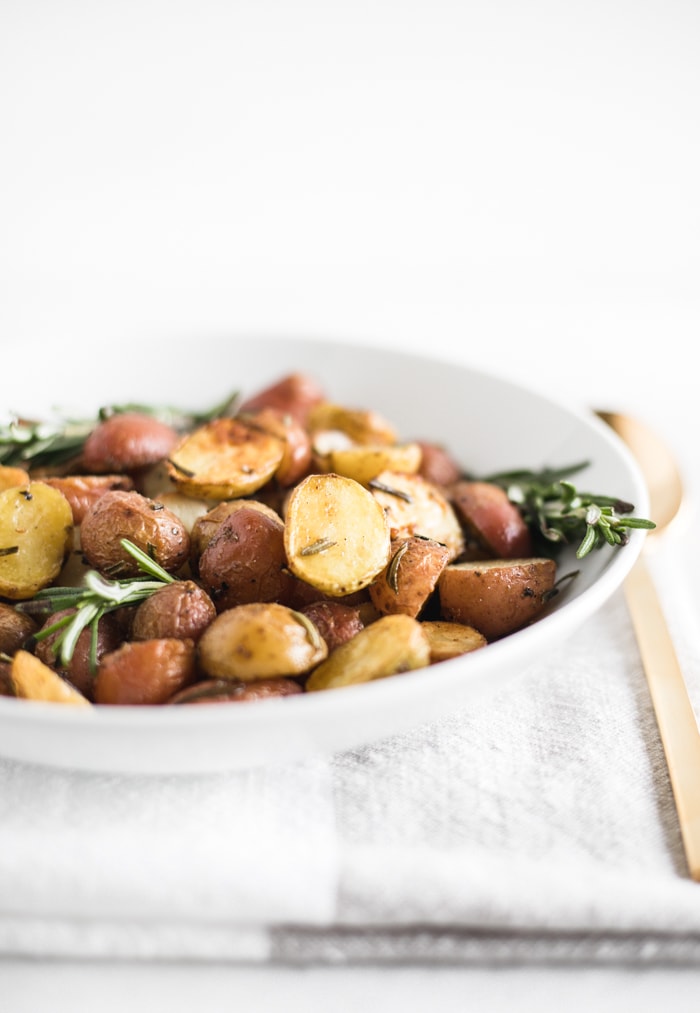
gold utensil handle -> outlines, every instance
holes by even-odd
[[[665,755],[679,819],[681,833],[691,877],[700,882],[700,731],[654,584],[643,555],[638,560],[625,581],[624,590],[638,642]]]

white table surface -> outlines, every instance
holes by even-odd
[[[700,6],[681,0],[589,0],[585,3],[448,0],[360,3],[125,0],[118,4],[4,0],[0,7],[0,337],[3,344],[32,336],[61,341],[69,355],[87,341],[95,349],[127,332],[151,340],[201,332],[325,334],[418,349],[429,347],[583,403],[628,408],[642,415],[677,445],[699,418],[692,352],[700,332],[700,62]],[[0,961],[0,992],[6,1013],[87,1008],[99,991],[101,1011],[148,1008],[189,1009],[360,1009],[370,996],[379,1009],[657,1009],[672,996],[675,1010],[689,1009],[700,988],[700,972],[685,970],[494,968],[313,969],[82,964]]]

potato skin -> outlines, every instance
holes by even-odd
[[[310,434],[292,415],[273,408],[265,408],[251,414],[240,415],[247,423],[258,427],[283,440],[285,447],[281,461],[275,473],[275,481],[283,487],[288,487],[296,483],[309,473],[312,459],[312,448]]]
[[[239,407],[239,413],[255,412],[267,408],[271,408],[284,414],[288,414],[304,427],[307,423],[310,411],[316,405],[325,400],[325,391],[310,375],[296,372],[288,375],[247,397]]]
[[[454,485],[451,492],[451,500],[458,517],[469,535],[473,536],[487,551],[492,558],[508,559],[525,558],[532,554],[532,541],[530,531],[516,505],[511,502],[505,490],[490,482],[462,480]]]
[[[94,684],[94,700],[96,704],[119,705],[156,705],[166,703],[175,693],[194,681],[196,674],[195,646],[192,641],[168,638],[135,642],[128,642],[102,658]]]
[[[129,475],[113,475],[87,475],[53,476],[42,478],[43,482],[62,492],[71,506],[74,524],[80,525],[89,509],[104,493],[116,489],[129,491],[135,487],[133,481]]]
[[[421,450],[421,462],[418,473],[427,481],[443,489],[451,486],[461,478],[463,472],[457,462],[453,459],[448,450],[441,445],[433,442],[418,440],[418,444]]]
[[[198,574],[199,558],[216,534],[222,522],[231,514],[240,509],[256,509],[266,514],[273,520],[281,523],[282,519],[276,511],[264,503],[256,499],[235,499],[222,501],[195,520],[191,530],[190,563],[193,573]]]
[[[364,627],[359,608],[343,604],[337,601],[317,601],[308,605],[301,610],[314,624],[327,645],[329,653],[361,631]]]
[[[167,639],[173,638],[197,641],[216,615],[214,603],[204,589],[191,580],[181,580],[165,585],[140,604],[135,611],[131,628],[131,639],[136,640]]]
[[[136,576],[140,571],[136,562],[120,545],[121,538],[129,539],[170,573],[176,573],[189,558],[190,536],[183,522],[164,506],[134,491],[115,490],[106,493],[88,510],[81,527],[82,551],[92,567],[113,577]]]
[[[38,629],[38,625],[32,617],[17,610],[8,604],[0,602],[0,653],[11,655],[24,646],[26,642]]]
[[[369,587],[370,599],[381,614],[404,614],[415,618],[419,617],[434,591],[441,573],[450,560],[451,553],[447,546],[432,539],[412,536],[392,542],[391,558],[386,568]]]
[[[171,704],[180,705],[230,703],[241,703],[259,700],[279,698],[301,694],[303,690],[299,683],[290,678],[278,677],[248,683],[218,679],[205,679],[177,693],[167,702]]]
[[[69,664],[64,667],[54,649],[54,645],[61,631],[58,631],[37,642],[34,652],[37,657],[67,680],[89,699],[93,698],[95,673],[92,669],[90,660],[92,645],[92,634],[90,629],[84,629],[79,636]],[[124,636],[118,619],[111,613],[102,617],[98,623],[96,653],[98,665],[103,656],[117,649],[123,642]],[[64,616],[74,614],[75,609],[65,609],[50,615],[42,625],[42,630],[47,628]]]
[[[86,471],[101,474],[112,472],[133,472],[149,466],[167,457],[178,440],[178,434],[172,427],[144,413],[126,412],[114,414],[97,425],[85,442],[82,454],[82,463]]]

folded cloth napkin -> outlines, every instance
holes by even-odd
[[[213,776],[135,777],[70,773],[0,759],[0,954],[71,957],[310,962],[477,962],[578,961],[700,964],[700,885],[688,878],[666,766],[624,599],[620,592],[565,644],[533,665],[498,695],[406,734],[334,757]],[[666,597],[685,670],[698,673],[697,644],[681,635],[683,594],[673,601],[674,580],[669,580]]]

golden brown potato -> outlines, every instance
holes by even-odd
[[[133,412],[116,413],[100,422],[86,439],[82,454],[82,461],[85,471],[100,474],[115,472],[134,472],[167,458],[178,439],[178,434],[172,427],[145,413]]]
[[[454,658],[486,646],[488,642],[482,633],[472,627],[460,623],[442,620],[432,620],[422,622],[422,629],[428,640],[430,651],[431,664]]]
[[[94,686],[94,703],[113,705],[153,705],[165,703],[177,692],[193,681],[196,676],[196,659],[194,642],[189,640],[163,638],[152,640],[125,643],[115,651],[105,655],[100,662]]]
[[[68,475],[45,477],[42,481],[63,493],[70,504],[75,525],[81,525],[87,511],[105,492],[117,489],[129,491],[135,487],[132,478],[127,475]]]
[[[200,427],[182,438],[171,453],[168,462],[168,474],[178,489],[190,496],[218,501],[252,495],[272,478],[282,463],[286,447],[285,440],[269,432],[246,423],[239,418],[219,418]]]
[[[346,595],[367,586],[387,563],[390,550],[389,530],[384,511],[368,490],[353,480],[332,473],[310,476],[295,487],[288,501],[285,518],[285,549],[290,570],[303,581],[330,595],[339,596]]]
[[[94,643],[91,629],[82,630],[78,638],[71,658],[67,666],[62,663],[56,643],[61,631],[50,634],[37,642],[34,652],[37,657],[67,680],[87,698],[92,699],[97,664],[104,655],[115,650],[122,644],[124,637],[119,621],[113,614],[109,613],[101,617],[98,623],[96,639]],[[75,609],[64,609],[50,615],[41,626],[40,632],[49,628],[65,617],[75,615]]]
[[[198,645],[199,664],[205,676],[218,679],[234,679],[248,682],[277,677],[295,677],[304,675],[327,656],[328,650],[325,642],[312,622],[300,613],[278,603],[251,603],[238,606],[221,613],[202,635]]]
[[[341,644],[352,638],[364,628],[359,607],[343,604],[337,601],[316,601],[304,607],[302,611],[314,624],[327,645],[329,653]]]
[[[151,500],[137,492],[115,490],[105,493],[88,511],[81,526],[82,551],[92,567],[113,577],[122,578],[137,575],[140,571],[136,562],[120,544],[121,539],[128,539],[170,573],[176,573],[189,558],[190,538],[184,523],[159,502]]]
[[[421,450],[417,443],[403,443],[390,445],[358,445],[330,450],[325,463],[325,469],[351,478],[365,486],[383,472],[387,471],[409,473],[416,473],[419,469],[421,458]]]
[[[131,639],[139,640],[169,639],[173,638],[197,641],[216,615],[214,603],[204,589],[191,580],[178,580],[159,589],[138,605],[134,613],[131,629]]]
[[[370,409],[358,409],[325,401],[317,404],[310,410],[307,425],[311,434],[328,431],[336,431],[345,434],[353,443],[371,445],[389,445],[397,442],[399,436],[394,426],[377,412]]]
[[[498,639],[521,628],[540,616],[550,598],[556,579],[556,565],[552,559],[534,557],[520,560],[492,560],[451,564],[443,572],[438,581],[438,590],[441,614],[444,618],[474,627],[490,641]]]
[[[167,702],[170,704],[189,704],[238,703],[286,697],[301,694],[303,690],[299,683],[289,678],[279,677],[248,683],[225,679],[211,679],[203,680],[179,692]]]
[[[419,622],[405,615],[393,615],[381,617],[331,653],[326,660],[316,667],[306,682],[307,693],[367,682],[427,666],[430,662],[430,653],[428,641]]]
[[[412,536],[392,542],[391,558],[385,569],[369,586],[369,595],[375,607],[382,614],[404,614],[416,618],[420,616],[436,588],[437,580],[450,559],[450,551],[445,545],[429,538]]]
[[[293,485],[309,473],[312,457],[311,439],[306,429],[289,414],[272,408],[265,408],[252,413],[241,413],[238,417],[248,425],[256,426],[284,441],[283,455],[275,474],[275,481],[284,487]]]
[[[283,522],[259,509],[245,507],[229,514],[219,525],[197,562],[197,572],[202,585],[210,596],[218,613],[238,605],[253,602],[284,601],[288,596],[294,579],[287,568]]]
[[[14,600],[28,599],[52,582],[59,573],[72,547],[73,523],[71,507],[63,494],[42,482],[37,481],[25,486],[10,488],[0,493],[0,596]]]
[[[450,561],[454,560],[463,552],[465,541],[463,532],[452,506],[443,493],[420,475],[391,472],[382,472],[370,485],[373,495],[387,515],[392,540],[404,539],[414,535],[430,538],[446,545],[450,553]]]
[[[92,705],[78,690],[63,679],[60,675],[34,655],[24,650],[19,650],[13,657],[11,667],[11,678],[15,695],[25,699],[85,707]]]
[[[516,505],[511,502],[505,490],[495,484],[487,482],[463,480],[455,484],[451,492],[451,499],[457,515],[469,535],[485,548],[490,557],[499,559],[526,558],[532,554],[532,541],[529,529]]]
[[[30,475],[25,469],[13,466],[0,466],[0,491],[2,491],[20,486],[26,486],[30,480]]]
[[[29,638],[38,630],[38,623],[30,616],[5,603],[0,602],[0,653],[11,655],[24,646]]]
[[[271,408],[284,414],[288,414],[298,423],[305,427],[311,407],[325,400],[325,395],[323,390],[314,378],[307,374],[292,373],[247,397],[239,406],[239,413],[255,412],[267,408]]]

